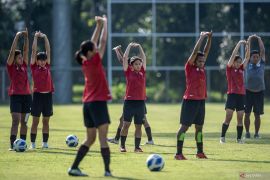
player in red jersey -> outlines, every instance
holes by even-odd
[[[40,117],[42,113],[43,119],[42,118],[43,125],[42,129],[43,139],[42,148],[48,148],[49,128],[49,120],[53,113],[53,107],[52,94],[54,91],[52,76],[50,71],[51,57],[50,48],[50,44],[48,39],[46,35],[40,32],[36,32],[34,38],[32,47],[31,64],[31,69],[33,80],[33,101],[31,114],[33,118],[31,130],[31,149],[35,149],[37,144],[35,144],[37,133],[37,129],[39,122]],[[38,38],[43,38],[45,42],[45,46],[46,52],[37,52],[37,44]]]
[[[145,144],[154,145],[154,142],[152,137],[151,128],[147,120],[146,115],[147,114],[146,107],[145,108],[145,117],[144,115],[143,123],[148,140]],[[108,142],[114,143],[117,144],[119,143],[120,135],[121,130],[123,125],[123,118],[124,120],[123,113],[119,119],[119,124],[117,130],[117,132],[114,138],[108,138]],[[117,58],[122,65],[123,63],[123,53],[121,49],[121,45],[119,45],[112,49],[116,52]],[[130,58],[129,57],[128,60],[128,64],[130,60]],[[142,58],[141,56],[140,58]]]
[[[122,152],[126,152],[125,142],[127,137],[128,131],[133,117],[134,117],[135,131],[135,147],[134,152],[143,152],[140,147],[141,135],[142,135],[141,128],[145,114],[145,109],[146,89],[145,84],[146,78],[145,74],[146,68],[146,57],[144,52],[140,44],[134,43],[130,43],[127,48],[123,56],[123,69],[125,73],[126,79],[126,93],[124,99],[123,115],[124,117],[123,125],[120,133],[120,137],[121,141],[120,150]],[[129,54],[131,47],[139,47],[140,56],[134,56],[130,58],[130,63],[128,63]]]
[[[178,131],[177,136],[177,152],[175,156],[175,160],[187,160],[182,153],[183,145],[186,132],[191,125],[195,123],[195,136],[197,147],[197,151],[196,158],[207,158],[203,151],[203,141],[202,130],[204,122],[205,112],[205,100],[207,96],[206,84],[205,67],[205,62],[207,58],[211,45],[212,37],[212,32],[201,32],[200,37],[195,46],[194,49],[185,66],[186,84],[186,90],[183,99],[182,104],[181,115],[180,120],[181,126]],[[208,38],[203,52],[199,51],[203,41],[207,36]]]
[[[225,110],[226,110],[226,116],[224,121],[222,125],[222,130],[221,134],[220,143],[225,143],[225,135],[230,123],[233,116],[233,113],[236,109],[237,119],[237,142],[239,143],[243,143],[242,139],[243,125],[244,103],[245,94],[244,77],[244,72],[249,60],[250,52],[250,38],[248,38],[248,41],[242,40],[239,41],[234,49],[230,58],[227,64],[226,71],[227,81],[228,83],[227,98]],[[241,44],[244,44],[246,47],[245,59],[242,62],[242,58],[238,55],[237,54]]]
[[[82,41],[80,48],[75,54],[77,62],[82,66],[82,70],[85,78],[85,86],[83,94],[83,108],[84,124],[86,128],[86,140],[83,142],[78,151],[75,159],[72,165],[68,170],[68,174],[72,176],[87,176],[86,174],[82,173],[78,166],[89,150],[95,141],[97,130],[99,134],[99,138],[101,149],[101,155],[102,155],[105,167],[105,176],[111,176],[110,167],[109,169],[110,159],[110,150],[107,141],[107,134],[110,121],[107,105],[107,100],[111,100],[111,96],[102,64],[102,59],[105,51],[107,38],[107,20],[106,16],[101,17],[97,16],[95,18],[96,23],[96,27],[91,39],[92,40]],[[98,48],[97,45],[99,35],[100,37]]]
[[[31,104],[32,100],[31,96],[30,87],[27,74],[28,57],[29,47],[28,30],[27,32],[27,28],[25,31],[17,32],[17,33],[13,41],[7,61],[7,65],[6,65],[8,73],[10,80],[10,85],[8,91],[10,98],[10,110],[12,118],[12,123],[10,133],[10,149],[8,150],[13,150],[13,143],[16,139],[17,136],[19,123],[21,123],[20,130],[20,138],[26,140],[27,128],[27,123],[30,111],[31,111]],[[16,49],[18,41],[20,37],[24,37],[23,56],[21,51]]]

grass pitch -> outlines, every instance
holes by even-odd
[[[245,144],[236,144],[236,117],[234,116],[226,135],[227,144],[220,144],[219,140],[221,125],[225,117],[224,104],[216,104],[206,103],[206,114],[204,130],[204,150],[209,159],[205,160],[195,159],[196,145],[194,138],[194,127],[192,126],[186,135],[183,152],[188,161],[178,161],[174,160],[174,156],[176,149],[176,133],[179,127],[180,104],[170,105],[148,104],[147,109],[148,113],[147,116],[152,129],[155,145],[149,145],[141,146],[145,153],[138,154],[133,152],[134,148],[134,126],[131,126],[127,140],[127,153],[119,153],[119,145],[110,144],[111,152],[111,168],[114,178],[105,178],[103,175],[104,171],[103,164],[100,152],[99,142],[96,142],[80,165],[81,170],[88,174],[90,179],[128,179],[132,180],[153,179],[164,179],[168,180],[177,179],[239,179],[242,172],[247,174],[258,173],[263,173],[266,178],[270,179],[270,104],[265,106],[265,113],[262,117],[261,134],[262,138],[257,140],[253,139],[247,140]],[[69,105],[65,106],[54,106],[54,115],[51,119],[50,126],[49,149],[45,150],[41,149],[42,137],[41,131],[42,123],[39,124],[38,134],[36,143],[38,148],[34,151],[28,150],[24,153],[8,152],[11,120],[8,106],[0,106],[0,133],[1,137],[0,150],[0,179],[9,179],[13,180],[18,179],[73,179],[67,175],[67,171],[74,159],[78,148],[68,148],[65,143],[66,136],[70,134],[74,134],[82,141],[85,136],[85,130],[82,119],[82,110],[81,105]],[[153,153],[158,153],[165,159],[165,168],[160,172],[150,172],[147,168],[145,163],[147,156]],[[118,124],[118,120],[122,110],[122,105],[109,104],[111,123],[108,137],[114,137]],[[143,130],[142,144],[147,140],[144,129]],[[251,132],[253,136],[254,132],[253,117],[252,115]],[[27,143],[30,145],[30,129],[28,129]],[[32,122],[31,116],[27,125],[30,127]]]

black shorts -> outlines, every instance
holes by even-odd
[[[143,120],[145,115],[145,101],[143,100],[125,100],[123,109],[124,117],[124,121],[131,122],[133,117],[134,117],[134,124],[143,124]]]
[[[237,94],[227,94],[227,99],[225,107],[225,109],[229,109],[239,111],[243,111],[245,109],[244,106],[245,95]]]
[[[95,101],[93,102],[85,102],[83,105],[83,113],[84,123],[85,127],[90,128],[96,128],[100,126],[101,125],[108,123],[108,124],[110,123],[110,119],[106,101]]]
[[[41,114],[41,112],[43,117],[49,117],[53,115],[53,106],[52,93],[44,93],[34,92],[33,95],[33,99],[31,115],[36,117],[40,117]]]
[[[30,113],[31,111],[32,98],[31,95],[11,95],[10,98],[10,112],[13,113],[13,112],[20,113]]]
[[[246,90],[245,107],[245,113],[251,113],[253,107],[253,112],[256,114],[260,115],[264,114],[264,91],[256,92],[252,92],[248,90]]]
[[[205,112],[205,100],[193,100],[183,99],[182,104],[180,120],[180,123],[186,126],[190,126],[193,124],[199,125],[203,125],[204,124]]]

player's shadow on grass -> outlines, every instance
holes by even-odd
[[[219,161],[234,162],[238,162],[253,163],[263,163],[270,164],[270,161],[262,161],[250,160],[246,160],[232,159],[208,159],[211,161]]]
[[[114,179],[127,180],[144,180],[142,179],[134,178],[128,177],[124,177],[116,176],[112,175],[114,176],[108,177],[106,178]],[[104,179],[104,177],[103,177],[99,177],[97,178]]]
[[[47,150],[35,151],[38,153],[52,154],[56,154],[69,155],[75,156],[77,153],[77,151],[70,152],[58,151],[53,151],[51,149]],[[90,156],[94,154],[100,154],[100,151],[89,151],[86,156]],[[65,151],[69,151],[67,150],[65,149]]]

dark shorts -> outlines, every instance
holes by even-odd
[[[33,95],[33,99],[31,115],[36,117],[40,117],[42,112],[42,116],[45,117],[49,117],[53,115],[53,106],[52,93],[42,93],[34,92]]]
[[[32,98],[31,95],[11,95],[10,98],[10,112],[13,113],[13,112],[20,113],[30,113],[31,111]]]
[[[239,111],[243,111],[245,109],[244,106],[245,95],[237,94],[227,94],[227,99],[225,107],[225,109],[229,109]]]
[[[87,102],[83,104],[83,113],[84,123],[85,127],[90,128],[96,128],[104,124],[108,124],[110,123],[110,119],[106,101],[94,101],[92,102]]]
[[[246,90],[245,107],[245,113],[251,113],[253,107],[253,112],[256,114],[260,115],[264,114],[264,91],[256,92],[252,92],[248,90]]]
[[[124,117],[124,121],[131,122],[133,117],[134,117],[134,124],[143,124],[143,120],[145,115],[145,101],[143,100],[125,100],[123,109]]]
[[[199,125],[203,125],[204,124],[205,112],[205,100],[193,100],[183,99],[182,104],[180,120],[181,125],[190,126],[193,124]]]

